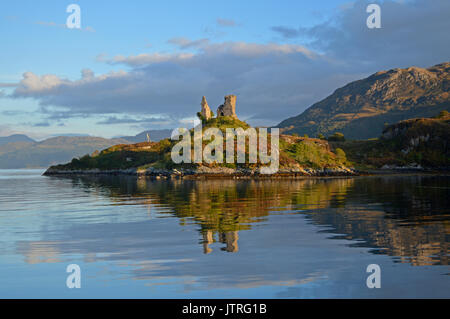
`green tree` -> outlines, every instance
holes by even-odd
[[[328,141],[345,141],[345,139],[344,134],[339,132],[336,132],[328,138]]]
[[[92,154],[91,157],[96,157],[100,154],[99,150],[95,150]]]
[[[437,118],[444,118],[448,116],[449,116],[450,113],[448,111],[444,110],[443,110],[438,114]]]
[[[336,157],[339,163],[344,164],[347,162],[346,154],[345,154],[344,150],[340,148],[336,148],[335,153],[336,153]]]

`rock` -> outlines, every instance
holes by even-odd
[[[226,97],[225,95],[225,100],[224,104],[220,105],[217,110],[217,117],[229,116],[237,119],[237,116],[235,111],[236,103],[236,96],[234,95],[227,95]]]
[[[206,100],[205,96],[202,97],[201,106],[201,113],[203,117],[207,120],[211,119],[212,116],[210,107],[209,106]]]

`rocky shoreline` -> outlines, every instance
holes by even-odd
[[[268,179],[291,178],[320,177],[343,176],[357,176],[362,174],[358,171],[347,168],[335,168],[313,169],[309,168],[299,169],[280,169],[277,173],[271,174],[261,174],[259,169],[235,169],[222,167],[218,168],[201,167],[197,169],[157,169],[153,168],[143,169],[132,168],[126,169],[101,170],[99,169],[77,170],[64,170],[51,167],[45,171],[43,175],[48,176],[61,176],[84,175],[127,175],[152,178],[157,179],[176,179],[180,178],[185,179],[223,178],[242,179]]]
[[[93,176],[98,175],[124,175],[142,177],[147,177],[151,179],[208,179],[213,178],[236,179],[286,179],[324,177],[349,177],[373,175],[408,174],[426,174],[445,173],[450,174],[450,167],[438,168],[426,168],[414,166],[394,166],[362,171],[348,168],[334,168],[314,169],[310,168],[298,169],[280,169],[276,174],[261,174],[258,169],[234,169],[222,167],[218,168],[201,167],[197,169],[157,169],[153,168],[143,169],[132,168],[126,169],[100,170],[101,169],[78,170],[65,170],[52,167],[48,168],[43,174],[45,176],[66,176],[89,175]]]

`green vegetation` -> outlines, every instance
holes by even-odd
[[[404,120],[414,118],[428,118],[448,108],[450,104],[450,96],[448,86],[450,78],[450,61],[426,69],[415,67],[378,72],[364,79],[355,81],[335,90],[333,94],[314,104],[299,115],[287,119],[275,126],[282,129],[284,134],[296,133],[300,135],[318,136],[319,133],[329,136],[336,132],[342,132],[349,139],[355,139],[359,140],[378,137],[383,130],[385,122],[391,124]]]
[[[174,164],[171,158],[171,149],[178,141],[165,139],[158,142],[146,142],[135,144],[118,144],[93,154],[75,158],[69,164],[54,166],[58,169],[74,169],[78,170],[93,169],[107,170],[135,168],[139,169],[158,168],[164,169],[183,168],[194,168],[201,165],[210,167],[247,168],[257,168],[261,163],[248,163],[249,146],[248,139],[246,145],[246,163],[236,164],[237,150],[235,145],[234,155],[236,163],[186,164]],[[332,153],[327,141],[305,137],[297,137],[280,135],[280,166],[286,168],[302,167],[321,168],[341,167],[344,163],[342,152],[339,155]],[[251,127],[246,123],[231,117],[218,117],[203,122],[203,130],[210,128],[219,128],[225,134],[227,128],[238,128],[247,129]],[[194,144],[194,129],[190,130],[192,148]],[[203,140],[203,148],[212,141]],[[226,146],[224,141],[224,152],[226,157]],[[270,145],[270,134],[268,134],[268,144]]]
[[[317,136],[318,139],[320,139],[324,140],[325,138],[326,137],[322,134],[320,132]]]
[[[447,110],[442,110],[437,116],[436,118],[439,119],[443,119],[449,116],[450,114]]]
[[[342,133],[336,132],[326,140],[318,138],[301,137],[293,135],[280,135],[280,169],[288,169],[315,168],[313,169],[334,168],[349,166],[364,170],[381,168],[386,165],[397,166],[421,165],[422,167],[441,168],[450,167],[450,149],[448,143],[450,139],[450,115],[446,112],[440,112],[438,116],[431,118],[424,118],[412,119],[386,126],[381,137],[367,140],[355,141],[347,141]],[[234,150],[235,162],[231,163],[191,164],[187,163],[175,164],[171,158],[171,150],[178,141],[165,139],[158,142],[146,142],[134,144],[120,144],[74,159],[69,164],[56,166],[57,169],[75,169],[79,170],[92,169],[108,170],[115,169],[142,169],[155,168],[162,169],[187,168],[194,169],[200,166],[255,169],[262,165],[261,163],[248,163],[249,144],[247,139],[245,151],[247,163],[237,163],[237,144]],[[204,121],[203,130],[210,128],[219,128],[225,137],[227,128],[238,128],[247,129],[251,127],[246,123],[231,117],[220,117]],[[192,149],[194,144],[194,128],[190,132]],[[203,148],[215,140],[202,140]],[[224,140],[223,150],[226,158],[226,144]],[[269,133],[268,138],[268,146],[271,138]]]
[[[337,155],[338,148],[342,148],[347,155],[348,159],[356,168],[367,169],[379,168],[385,165],[396,166],[407,166],[413,164],[417,164],[423,167],[440,168],[446,168],[450,167],[450,150],[449,146],[450,136],[450,115],[442,111],[438,116],[431,118],[422,118],[406,120],[386,127],[381,137],[377,139],[372,139],[360,141],[341,141],[331,143]]]
[[[335,166],[338,162],[336,155],[329,151],[327,147],[313,139],[305,138],[294,143],[287,145],[282,149],[287,155],[293,159],[299,164],[306,167],[318,168],[331,167]]]
[[[241,128],[246,129],[250,127],[247,123],[240,120],[232,117],[228,117],[224,116],[225,117],[212,118],[205,123],[204,124],[203,129],[211,128],[211,127],[220,129],[221,131],[225,133],[227,127],[228,128]]]
[[[328,138],[328,141],[333,141],[340,142],[345,141],[345,139],[344,134],[343,134],[339,132],[336,132]]]
[[[336,154],[337,159],[340,163],[345,165],[346,163],[347,165],[347,160],[345,152],[340,148],[336,148],[335,152]]]

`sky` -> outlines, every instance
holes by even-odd
[[[47,0],[33,1],[17,0],[2,3],[0,13],[0,136],[22,133],[38,140],[59,135],[86,135],[110,137],[136,134],[144,130],[191,126],[204,94],[214,113],[226,94],[237,94],[237,115],[253,125],[275,125],[288,117],[295,116],[349,82],[360,79],[381,70],[409,66],[427,67],[450,60],[450,0],[329,1],[234,1],[103,1]],[[366,7],[371,3],[378,3],[381,9],[381,28],[369,29],[366,24],[367,16]],[[68,15],[66,8],[71,4],[79,4],[81,11],[81,29],[71,29],[66,26]]]

